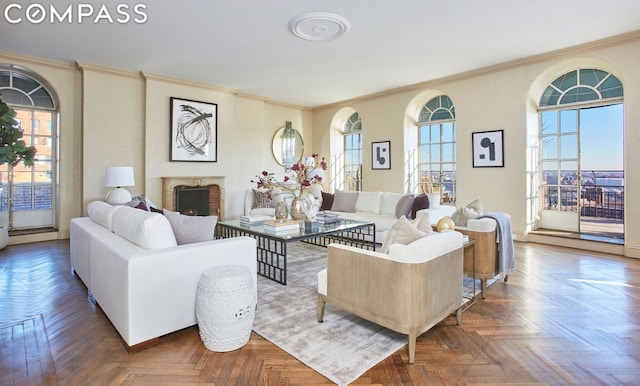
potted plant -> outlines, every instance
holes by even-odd
[[[15,110],[10,107],[0,98],[0,166],[8,163],[8,202],[10,206],[12,201],[13,168],[21,162],[28,167],[33,167],[36,150],[35,146],[27,146],[26,142],[22,139],[23,131],[19,123],[15,118],[16,114]],[[5,247],[8,240],[8,227],[0,227],[0,249]],[[11,225],[11,219],[9,219],[9,225]]]

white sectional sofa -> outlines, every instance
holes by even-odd
[[[157,343],[159,337],[196,324],[196,296],[201,273],[208,268],[221,265],[239,265],[247,267],[252,275],[257,296],[257,254],[256,243],[253,238],[243,237],[205,241],[179,245],[169,220],[161,214],[123,206],[111,206],[105,203],[90,203],[89,216],[70,220],[70,255],[72,271],[85,283],[92,297],[105,313],[120,335],[128,352],[135,352]]]

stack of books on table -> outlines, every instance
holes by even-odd
[[[340,218],[338,215],[326,213],[318,213],[316,216],[316,221],[317,221],[322,224],[328,224],[340,222]]]
[[[240,216],[239,220],[240,224],[240,225],[247,226],[252,226],[263,225],[263,223],[267,220],[268,220],[272,219],[272,217],[265,215],[256,215],[252,216]]]
[[[268,232],[281,233],[299,231],[300,229],[300,224],[298,221],[289,219],[285,220],[280,220],[268,219],[270,220],[265,220],[263,226],[264,230]]]

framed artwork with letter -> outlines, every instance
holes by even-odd
[[[494,131],[476,132],[472,133],[473,159],[473,167],[504,167],[503,130]]]
[[[380,142],[372,142],[372,170],[387,169],[391,169],[390,150],[390,141],[384,141]]]
[[[217,162],[217,104],[176,98],[172,97],[170,99],[171,136],[170,143],[170,161]]]

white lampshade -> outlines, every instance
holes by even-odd
[[[123,204],[129,202],[132,198],[130,193],[125,189],[121,187],[126,186],[134,186],[135,184],[133,167],[127,166],[122,167],[106,167],[103,183],[105,187],[116,187],[110,191],[105,198],[105,201],[111,204]]]

